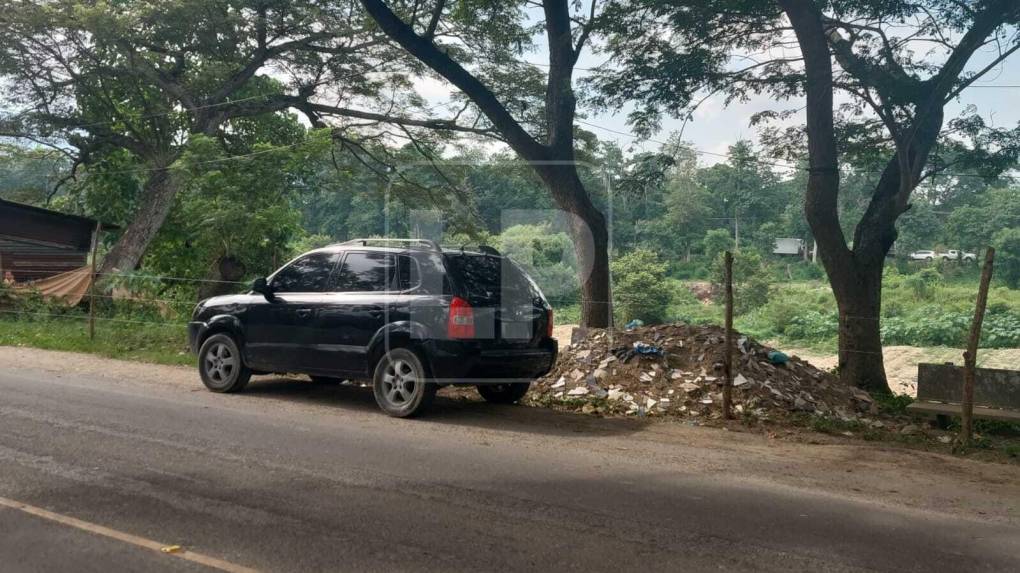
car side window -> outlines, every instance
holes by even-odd
[[[397,273],[396,258],[393,254],[354,252],[347,254],[341,270],[334,290],[338,292],[374,292],[392,290]]]
[[[398,273],[396,289],[402,291],[409,290],[418,286],[421,284],[420,272],[418,262],[411,257],[403,255],[398,257]]]
[[[339,253],[328,253],[323,252],[309,254],[297,260],[278,272],[272,279],[272,288],[274,292],[283,293],[325,292],[329,289],[330,278],[334,268],[340,257]]]

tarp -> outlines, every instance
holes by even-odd
[[[91,267],[87,266],[46,278],[25,283],[20,283],[13,285],[14,290],[30,290],[39,292],[47,300],[62,302],[69,306],[77,306],[88,292],[92,281],[92,272]]]

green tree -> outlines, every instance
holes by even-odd
[[[503,231],[497,238],[498,250],[522,266],[540,287],[545,295],[554,303],[573,302],[576,298],[578,290],[576,267],[572,245],[569,237],[566,233],[553,231],[549,225],[515,225]]]
[[[971,197],[969,201],[953,210],[945,220],[945,241],[965,249],[977,250],[992,243],[995,234],[1005,229],[1020,228],[1020,187],[995,187]]]
[[[1020,228],[1001,229],[993,236],[992,243],[996,250],[995,266],[997,273],[1006,284],[1012,288],[1020,288]]]
[[[25,137],[76,150],[75,164],[92,168],[110,154],[129,153],[137,188],[130,216],[122,222],[123,231],[103,261],[103,272],[134,269],[173,207],[176,194],[188,184],[181,161],[195,136],[213,136],[226,142],[248,126],[243,119],[297,108],[315,127],[326,127],[326,116],[335,118],[333,136],[338,145],[387,178],[390,165],[381,168],[371,144],[378,139],[379,123],[395,126],[424,153],[433,147],[413,130],[446,131],[461,129],[455,122],[414,119],[407,114],[424,106],[422,99],[406,96],[406,68],[393,63],[395,51],[356,8],[355,0],[300,0],[273,2],[258,0],[197,0],[82,2],[75,0],[0,0],[0,80],[5,86],[0,101],[23,111],[0,122],[0,134]],[[386,66],[385,81],[365,76]],[[329,87],[329,105],[319,102],[316,94]]]
[[[667,308],[671,298],[666,278],[667,265],[659,260],[658,256],[653,252],[645,249],[639,249],[617,258],[611,263],[614,280],[615,314],[618,322],[625,322],[635,319],[639,319],[647,323],[659,323],[666,319]]]
[[[541,13],[528,11],[529,1],[482,2],[406,1],[361,0],[361,4],[381,30],[418,62],[448,81],[458,92],[456,97],[468,101],[489,125],[491,134],[505,142],[519,157],[528,162],[557,206],[571,215],[569,229],[575,249],[582,292],[582,321],[586,326],[603,327],[610,325],[609,242],[607,223],[578,169],[579,149],[584,143],[575,124],[578,103],[573,84],[574,68],[598,21],[595,2],[588,9],[570,0],[544,0]],[[542,68],[522,61],[522,56],[536,46],[539,37],[548,51],[548,66]]]
[[[770,286],[769,281],[769,269],[762,256],[757,251],[746,249],[734,255],[733,270],[734,310],[735,314],[743,314],[765,306],[768,302]],[[714,291],[721,294],[724,290],[725,269],[724,254],[719,253],[714,262],[712,279]]]
[[[608,48],[612,67],[594,78],[605,104],[621,106],[639,102],[630,118],[642,129],[653,130],[661,113],[688,116],[697,102],[693,96],[701,90],[720,91],[737,100],[765,90],[778,99],[806,96],[806,127],[774,131],[777,152],[809,151],[805,212],[840,310],[840,376],[845,382],[873,390],[889,391],[882,361],[879,321],[858,318],[880,316],[884,259],[897,238],[896,220],[910,208],[911,193],[926,176],[948,162],[929,160],[942,149],[959,148],[947,140],[963,140],[972,149],[985,149],[997,156],[1000,169],[1016,160],[1020,130],[992,129],[974,114],[947,121],[944,108],[963,91],[1018,50],[1020,6],[1015,0],[985,0],[963,8],[954,0],[820,3],[813,0],[666,2],[659,0],[620,0],[610,12]],[[877,162],[880,175],[871,181],[866,203],[848,238],[844,228],[847,220],[840,210],[841,163],[861,158]],[[987,45],[1002,47],[978,72],[968,72],[968,62]],[[729,56],[748,52],[777,55],[749,63]],[[760,121],[790,117],[783,110],[771,110],[754,118]],[[897,28],[908,21],[918,32],[903,39]],[[787,56],[792,28],[800,54]],[[848,103],[835,107],[836,90],[847,97]],[[937,53],[922,47],[933,43],[942,47]]]
[[[709,260],[714,260],[718,258],[720,254],[727,250],[733,250],[733,239],[729,231],[724,229],[712,229],[706,233],[702,241],[702,246],[704,254]]]

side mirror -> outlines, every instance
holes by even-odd
[[[261,294],[270,302],[274,300],[274,296],[272,290],[269,286],[265,277],[261,277],[254,280],[252,287],[252,291],[255,293]]]

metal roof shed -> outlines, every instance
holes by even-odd
[[[85,266],[98,222],[90,218],[72,215],[0,199],[0,278],[10,271],[17,283],[43,279]],[[103,228],[113,228],[104,224]]]

